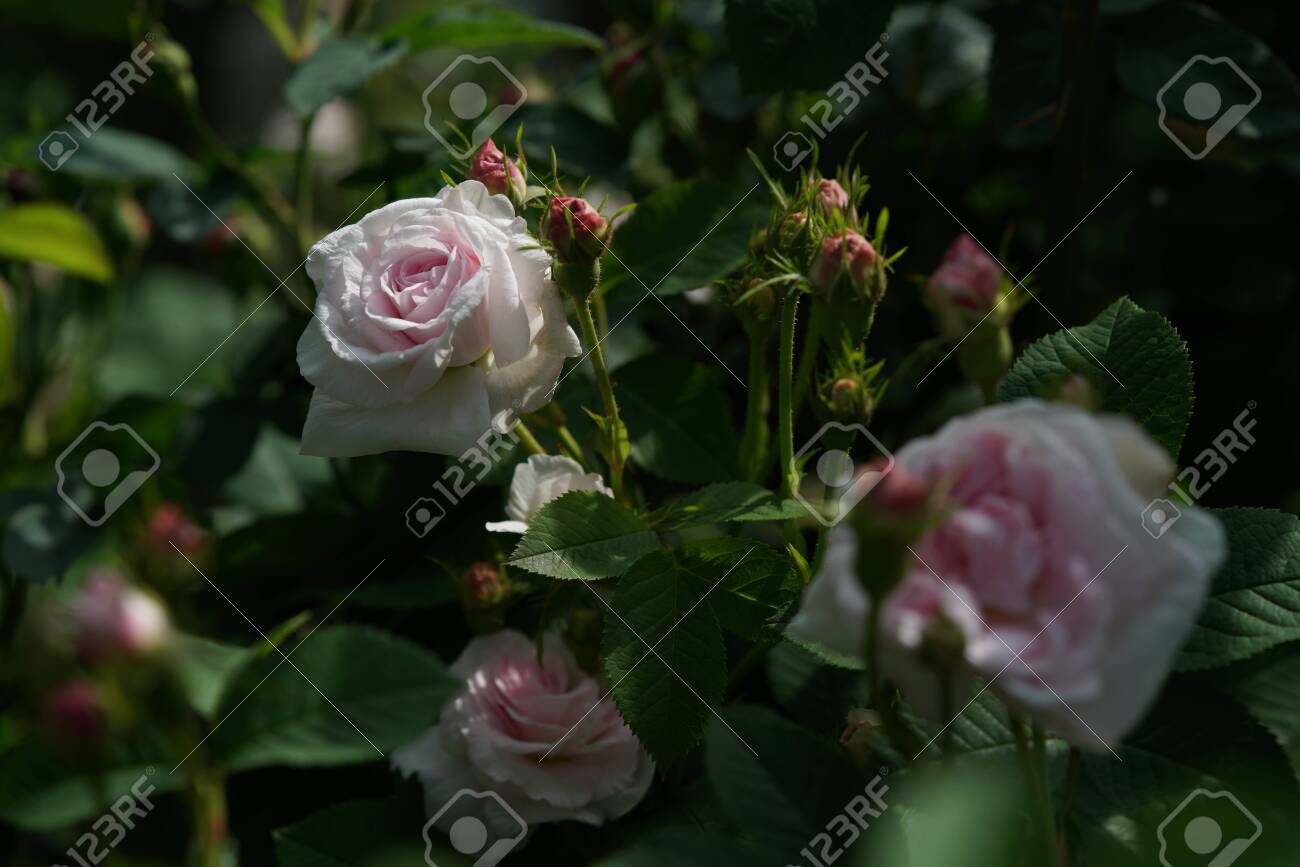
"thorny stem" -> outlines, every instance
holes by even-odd
[[[617,500],[624,500],[623,483],[624,460],[621,442],[623,428],[619,415],[617,403],[593,317],[589,296],[585,298],[575,298],[575,306],[582,333],[582,340],[592,362],[605,411],[606,422],[610,434],[606,458],[609,464],[611,487]]]
[[[792,394],[794,335],[800,293],[789,288],[783,302],[780,333],[778,383],[778,417],[779,431],[778,436],[781,461],[782,492],[785,497],[791,497],[798,488],[797,473],[793,465],[793,411]]]

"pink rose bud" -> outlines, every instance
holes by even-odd
[[[482,561],[474,561],[461,577],[458,586],[462,604],[468,609],[484,609],[494,607],[503,603],[507,600],[510,590],[508,583],[494,564]]]
[[[164,501],[150,516],[146,530],[146,539],[152,553],[164,559],[176,558],[182,555],[193,560],[206,557],[208,538],[205,531],[191,521],[178,504]]]
[[[849,196],[847,192],[839,182],[833,179],[820,179],[816,185],[815,200],[819,208],[825,215],[830,216],[837,211],[846,211],[849,206]]]
[[[168,617],[161,604],[152,596],[127,584],[120,576],[108,571],[98,571],[88,577],[70,607],[78,655],[94,663],[117,657],[131,657],[149,654],[166,644],[171,633]]]
[[[927,289],[931,302],[937,309],[944,310],[954,306],[984,314],[998,304],[1003,271],[996,261],[968,235],[961,235],[949,247],[940,265],[929,279]]]
[[[877,512],[900,518],[910,518],[919,516],[927,507],[930,496],[930,490],[919,478],[900,465],[896,463],[893,468],[885,473],[869,494],[869,502]],[[877,472],[884,472],[887,463],[882,459],[867,465],[864,471]]]
[[[69,682],[57,687],[46,696],[43,709],[43,719],[48,733],[54,740],[79,747],[94,748],[104,741],[108,729],[107,722],[97,687],[89,680],[82,679]]]
[[[489,137],[474,155],[469,165],[468,178],[482,183],[491,194],[506,195],[517,208],[521,205],[526,194],[526,182],[523,174],[514,161],[507,157]]]
[[[1100,411],[1103,407],[1102,397],[1096,388],[1087,378],[1077,374],[1072,374],[1063,380],[1052,397],[1054,401],[1073,404],[1089,411]]]
[[[825,238],[815,259],[810,277],[814,286],[824,293],[829,293],[841,274],[847,271],[854,287],[858,289],[869,288],[877,256],[873,246],[860,234],[851,230],[845,230],[835,235]]]
[[[607,221],[586,200],[576,197],[553,197],[542,219],[541,236],[553,246],[556,258],[563,262],[590,262],[600,257],[604,250],[610,231]]]
[[[866,423],[870,418],[873,408],[873,398],[871,392],[854,377],[841,377],[832,383],[829,390],[828,402],[838,420],[849,423]]]

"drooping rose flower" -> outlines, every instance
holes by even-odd
[[[814,197],[819,208],[825,215],[829,216],[838,211],[846,210],[849,205],[849,197],[847,192],[837,180],[822,178],[816,184],[816,190]]]
[[[580,354],[578,339],[567,323],[559,291],[547,277],[548,260],[504,197],[490,195],[481,183],[471,180],[442,190],[434,197],[399,201],[366,215],[357,223],[337,230],[313,246],[306,267],[318,290],[315,313],[298,344],[298,362],[303,375],[316,387],[303,431],[302,447],[305,454],[340,457],[403,450],[459,455],[490,429],[495,419],[537,410],[550,399],[565,358]]]
[[[88,576],[69,606],[71,632],[78,655],[94,663],[112,658],[144,655],[158,650],[167,644],[171,637],[171,626],[165,609],[153,596],[128,584],[117,574],[107,571],[97,571]]]
[[[896,464],[944,495],[945,518],[912,545],[915,554],[899,587],[887,597],[881,617],[880,665],[924,714],[939,717],[939,679],[925,659],[954,648],[959,662],[950,707],[962,708],[974,677],[994,681],[990,689],[1013,708],[1084,748],[1116,744],[1140,719],[1151,704],[1206,597],[1210,579],[1226,554],[1222,525],[1203,511],[1188,507],[1161,538],[1153,538],[1142,525],[1142,512],[1172,476],[1174,468],[1166,452],[1128,418],[1092,415],[1073,406],[1028,400],[984,410],[951,422],[934,435],[910,443],[896,454]],[[846,522],[834,527],[822,569],[807,589],[799,613],[790,627],[793,636],[845,657],[861,657],[869,603],[857,576],[857,538]]]
[[[571,491],[593,491],[609,496],[613,495],[598,473],[585,473],[579,463],[567,457],[548,455],[533,455],[516,467],[512,478],[506,512],[510,520],[486,523],[488,531],[519,533],[526,532],[533,515],[545,504]]]
[[[472,640],[449,670],[464,682],[464,689],[444,706],[438,725],[392,755],[393,766],[401,773],[416,777],[424,786],[427,810],[435,812],[461,789],[495,793],[529,825],[570,819],[597,826],[627,813],[643,798],[653,778],[654,763],[621,717],[602,680],[583,672],[562,640],[552,633],[545,636],[542,662],[533,641],[517,631],[506,630]],[[517,826],[493,827],[502,817],[487,811],[479,818],[496,832],[507,836],[519,830]]]
[[[489,137],[472,158],[469,166],[468,175],[470,179],[480,181],[491,194],[507,196],[517,209],[522,203],[526,194],[526,182],[522,172],[513,160],[507,157]]]
[[[874,272],[877,255],[873,246],[860,234],[851,230],[844,230],[823,240],[816,256],[809,276],[813,285],[822,292],[829,292],[842,272],[847,271],[854,287],[860,289],[869,288]]]

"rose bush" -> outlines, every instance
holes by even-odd
[[[340,457],[401,450],[457,454],[472,446],[503,413],[528,413],[549,401],[565,358],[580,353],[576,336],[567,323],[558,291],[548,277],[549,258],[536,247],[507,198],[490,195],[480,182],[471,180],[444,189],[435,197],[394,202],[327,236],[313,247],[305,267],[318,289],[315,316],[298,342],[298,362],[304,377],[316,387],[301,437],[305,454]]]

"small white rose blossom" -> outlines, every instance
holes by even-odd
[[[487,523],[486,528],[494,532],[523,533],[527,531],[531,519],[542,506],[572,491],[590,491],[612,496],[612,492],[598,473],[585,473],[580,464],[568,457],[548,455],[533,455],[516,467],[510,487],[509,498],[505,510],[510,520]]]

